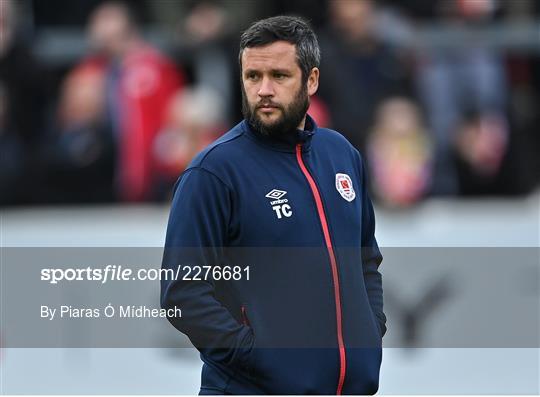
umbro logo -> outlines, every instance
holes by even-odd
[[[284,196],[287,192],[285,191],[280,190],[276,189],[272,189],[269,193],[267,193],[265,197],[276,200],[279,199]]]
[[[276,189],[272,189],[272,190],[264,196],[268,198],[273,199],[270,204],[275,212],[278,219],[282,219],[283,216],[288,217],[292,217],[292,208],[288,203],[288,199],[283,198],[288,192]]]

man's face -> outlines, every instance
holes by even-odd
[[[315,93],[318,85],[318,69],[314,67],[304,85],[302,78],[302,72],[297,62],[295,45],[284,41],[278,41],[268,45],[244,49],[241,60],[242,64],[242,88],[244,117],[257,129],[266,135],[277,136],[292,132],[297,128],[303,128],[306,112],[309,106],[309,97]]]
[[[129,18],[126,10],[122,7],[115,4],[105,3],[97,8],[91,16],[88,31],[91,46],[98,52],[103,53],[107,56],[117,57],[122,56],[123,50],[126,46],[131,33],[131,28]]]

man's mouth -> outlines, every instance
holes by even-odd
[[[279,109],[279,106],[271,104],[262,104],[257,106],[257,109],[260,109],[261,111],[268,112],[272,111],[275,109]]]

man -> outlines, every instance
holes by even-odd
[[[366,172],[358,152],[338,133],[317,127],[307,112],[310,98],[318,89],[320,54],[316,36],[301,18],[278,16],[256,22],[242,34],[239,54],[244,120],[198,155],[177,182],[168,228],[163,265],[164,269],[181,269],[175,280],[163,280],[161,302],[163,308],[182,307],[182,318],[170,317],[171,323],[188,337],[199,350],[203,361],[201,394],[371,394],[377,391],[382,352],[381,340],[386,330],[383,309],[381,277],[378,267],[382,259],[374,235],[374,214],[366,189]],[[212,267],[212,271],[194,278],[195,265]],[[224,264],[239,267],[227,281]]]
[[[101,179],[102,165],[91,156],[98,157],[94,152],[113,143],[115,154],[114,178],[115,196],[122,201],[147,201],[157,198],[156,180],[167,179],[168,175],[153,152],[156,137],[163,125],[168,105],[175,94],[183,88],[183,73],[170,59],[143,39],[137,26],[136,19],[126,3],[115,1],[108,1],[99,5],[89,17],[88,34],[92,53],[70,72],[63,86],[59,111],[59,122],[63,142],[71,135],[74,142],[79,134],[98,146],[92,153],[72,154],[87,168],[94,160]],[[103,150],[104,166],[109,164],[108,151]],[[85,191],[85,197],[91,195]],[[102,184],[108,182],[106,177]],[[70,145],[78,148],[80,145]]]

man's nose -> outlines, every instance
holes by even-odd
[[[271,79],[267,77],[263,77],[261,84],[259,88],[258,95],[261,97],[267,97],[272,96],[274,95],[273,86]]]

